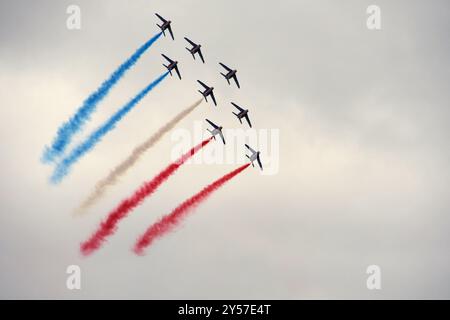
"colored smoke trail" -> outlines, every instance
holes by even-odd
[[[170,164],[162,171],[151,180],[145,183],[128,198],[124,199],[114,210],[109,213],[107,219],[100,224],[99,228],[86,242],[82,243],[80,247],[82,254],[86,255],[90,254],[101,246],[107,237],[111,235],[116,231],[118,222],[125,217],[126,217],[129,212],[136,207],[146,198],[155,192],[159,186],[169,178],[175,171],[198,151],[210,142],[213,139],[210,137],[191,149],[174,162]]]
[[[141,91],[119,110],[100,127],[95,130],[87,139],[72,150],[67,157],[64,158],[56,167],[51,179],[51,183],[59,183],[69,172],[71,166],[77,162],[80,158],[94,147],[101,139],[105,135],[114,128],[116,124],[142,100],[145,96],[165,78],[166,78],[169,73],[165,72]]]
[[[150,226],[142,236],[137,241],[133,249],[136,254],[143,254],[144,249],[153,243],[153,241],[169,232],[176,227],[183,218],[194,209],[206,200],[210,195],[221,187],[227,182],[247,168],[250,164],[248,163],[238,168],[215,181],[187,200],[182,203],[169,214],[163,217],[157,222]]]
[[[60,126],[54,139],[50,147],[46,147],[41,160],[45,163],[54,161],[56,157],[63,153],[70,142],[74,134],[79,131],[90,118],[91,114],[95,111],[98,103],[105,98],[113,87],[138,60],[147,49],[151,47],[154,42],[162,35],[161,31],[150,39],[139,48],[123,63],[111,74],[109,78],[102,83],[98,89],[94,92],[84,101],[82,105],[71,118]]]
[[[204,99],[199,99],[197,102],[185,109],[168,122],[155,133],[145,141],[134,149],[128,158],[127,158],[110,172],[107,177],[101,180],[97,183],[94,191],[81,205],[76,213],[81,213],[90,207],[100,199],[105,193],[107,189],[117,183],[119,178],[127,172],[140,158],[143,154],[151,148],[168,132],[174,128],[177,123],[178,123],[189,114],[198,106],[199,106]]]

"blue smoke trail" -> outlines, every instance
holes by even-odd
[[[45,148],[42,158],[42,162],[46,163],[54,161],[56,157],[63,153],[68,145],[71,141],[73,135],[82,128],[85,123],[89,120],[90,116],[96,109],[97,104],[107,95],[112,88],[139,59],[146,50],[163,34],[160,32],[154,36],[135,51],[131,57],[130,57],[113,72],[107,80],[102,83],[100,87],[87,98],[73,116],[58,129],[57,135],[54,139],[51,146]]]
[[[101,126],[94,131],[87,139],[72,150],[70,154],[61,161],[56,167],[51,179],[50,179],[52,183],[59,183],[69,172],[70,167],[78,161],[78,159],[92,149],[101,139],[105,135],[110,131],[115,128],[116,123],[118,122],[129,112],[155,87],[170,73],[166,72],[160,76],[146,87],[120,109],[108,120]]]

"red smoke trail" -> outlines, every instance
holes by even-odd
[[[227,182],[247,168],[251,164],[245,164],[215,181],[190,198],[185,201],[172,211],[170,214],[163,217],[157,222],[149,227],[143,235],[137,241],[133,249],[136,254],[143,254],[143,250],[155,240],[173,229],[180,221],[183,218],[194,209],[208,198],[213,192],[217,190]]]
[[[117,228],[118,222],[125,217],[130,211],[141,203],[144,199],[150,195],[164,182],[186,161],[207,144],[211,141],[212,138],[208,138],[193,148],[167,167],[151,180],[145,183],[130,197],[122,201],[114,210],[110,212],[106,220],[101,223],[99,229],[86,242],[82,243],[80,247],[82,254],[86,255],[90,254],[101,246],[105,240],[106,237],[112,235]]]

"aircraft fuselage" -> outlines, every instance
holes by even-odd
[[[201,45],[197,45],[195,46],[191,49],[190,50],[191,53],[194,54],[200,51]]]
[[[215,136],[221,133],[222,127],[214,129],[211,131],[211,133],[214,137]]]
[[[161,25],[161,28],[164,32],[170,25],[171,21],[168,21],[166,22]]]
[[[252,162],[256,160],[257,160],[258,156],[260,152],[259,151],[254,153],[250,156],[250,161]]]
[[[242,111],[237,115],[239,119],[240,119],[246,116],[247,115],[249,110],[244,110]]]
[[[214,88],[208,88],[210,89],[206,89],[203,93],[204,96],[212,95],[210,94],[212,93]]]
[[[170,70],[173,70],[177,65],[177,63],[179,62],[175,61],[171,63],[166,67]]]
[[[237,72],[237,70],[233,70],[231,71],[230,71],[226,74],[225,78],[226,76],[226,79],[231,79]]]

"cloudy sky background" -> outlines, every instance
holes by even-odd
[[[0,169],[0,298],[177,298],[298,299],[321,298],[450,298],[449,218],[450,138],[449,117],[449,1],[263,1],[107,1],[24,1],[0,0],[0,133],[2,152]],[[279,173],[265,176],[250,168],[226,186],[186,220],[178,230],[155,243],[142,258],[129,251],[137,236],[151,223],[212,180],[235,168],[237,164],[189,165],[182,168],[149,199],[120,224],[118,233],[95,255],[83,259],[78,252],[79,243],[87,238],[110,209],[168,163],[175,142],[169,134],[153,149],[84,217],[74,218],[71,213],[88,194],[96,182],[173,115],[198,98],[196,78],[215,85],[219,107],[203,104],[177,127],[193,132],[195,123],[207,117],[229,128],[239,128],[228,101],[235,101],[249,108],[256,129],[279,129]],[[155,11],[172,19],[176,42],[162,38],[149,50],[103,102],[76,142],[82,139],[163,71],[160,52],[179,59],[183,81],[169,78],[145,98],[92,152],[82,159],[59,187],[47,184],[52,169],[39,161],[44,146],[52,140],[57,128],[112,71],[141,44],[157,32]],[[219,74],[219,60],[237,68],[242,90],[227,85]],[[382,271],[382,290],[372,292],[366,288],[366,267],[375,263]],[[366,28],[366,7],[374,3],[381,7],[382,31],[371,31]],[[82,271],[82,289],[74,292],[66,289],[67,265],[78,264]],[[184,35],[202,43],[207,64],[192,60],[185,48]],[[82,30],[66,29],[66,7],[71,4],[81,6]]]

